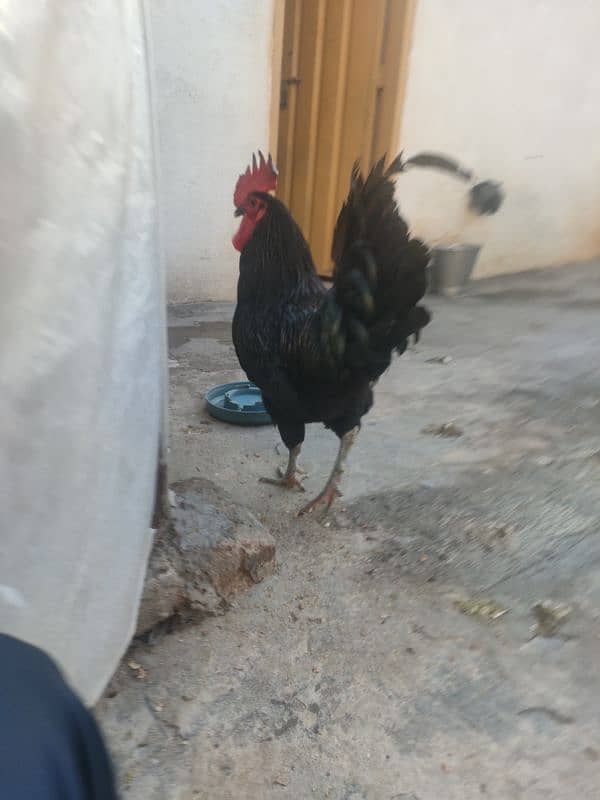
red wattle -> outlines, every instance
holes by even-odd
[[[251,220],[245,213],[241,221],[240,226],[232,241],[234,248],[240,252],[245,248],[253,233],[256,222]]]

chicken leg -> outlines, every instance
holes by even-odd
[[[357,426],[344,434],[341,438],[338,454],[330,477],[326,485],[320,494],[300,510],[297,515],[300,516],[311,513],[320,506],[324,506],[324,511],[327,512],[337,497],[341,496],[338,486],[344,471],[344,465],[348,454],[357,437],[360,428]]]
[[[279,469],[280,479],[266,478],[267,477],[260,478],[260,482],[278,486],[289,489],[296,488],[303,492],[305,491],[301,481],[296,474],[301,471],[297,465],[297,460],[301,450],[301,445],[297,445],[289,449],[288,465],[285,471]]]

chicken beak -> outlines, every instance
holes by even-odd
[[[238,217],[243,216],[244,212],[242,208],[236,208],[236,209],[234,213],[234,217]]]

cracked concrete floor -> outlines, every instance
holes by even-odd
[[[156,637],[152,644],[135,643],[97,710],[116,760],[125,800],[237,800],[327,798],[334,800],[592,799],[600,797],[600,552],[598,512],[600,497],[600,266],[591,264],[479,282],[462,298],[429,301],[435,316],[421,343],[397,361],[378,386],[376,406],[367,419],[345,476],[344,497],[327,526],[292,515],[303,499],[256,482],[284,460],[273,429],[235,429],[209,419],[201,398],[208,387],[240,377],[229,336],[230,305],[179,306],[171,313],[172,481],[201,475],[218,483],[260,517],[276,538],[278,565],[274,576],[237,599],[230,613]],[[320,489],[335,455],[335,438],[313,425],[302,456],[310,492]],[[533,606],[541,600],[563,605],[568,616],[535,636]],[[437,436],[422,430],[453,422],[461,436]]]

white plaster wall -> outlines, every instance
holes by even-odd
[[[253,150],[268,148],[273,35],[273,2],[278,0],[150,0],[156,68],[156,81],[164,247],[166,252],[168,297],[171,302],[234,298],[237,279],[237,255],[230,244],[234,228],[232,196],[237,175],[245,168]]]
[[[476,170],[479,176],[504,181],[507,201],[497,216],[480,220],[465,212],[466,187],[448,178],[418,170],[401,178],[398,188],[399,200],[415,231],[433,241],[457,239],[485,242],[477,272],[479,276],[600,256],[600,3],[596,0],[501,0],[418,0],[400,140],[406,155],[427,149],[449,153]]]

